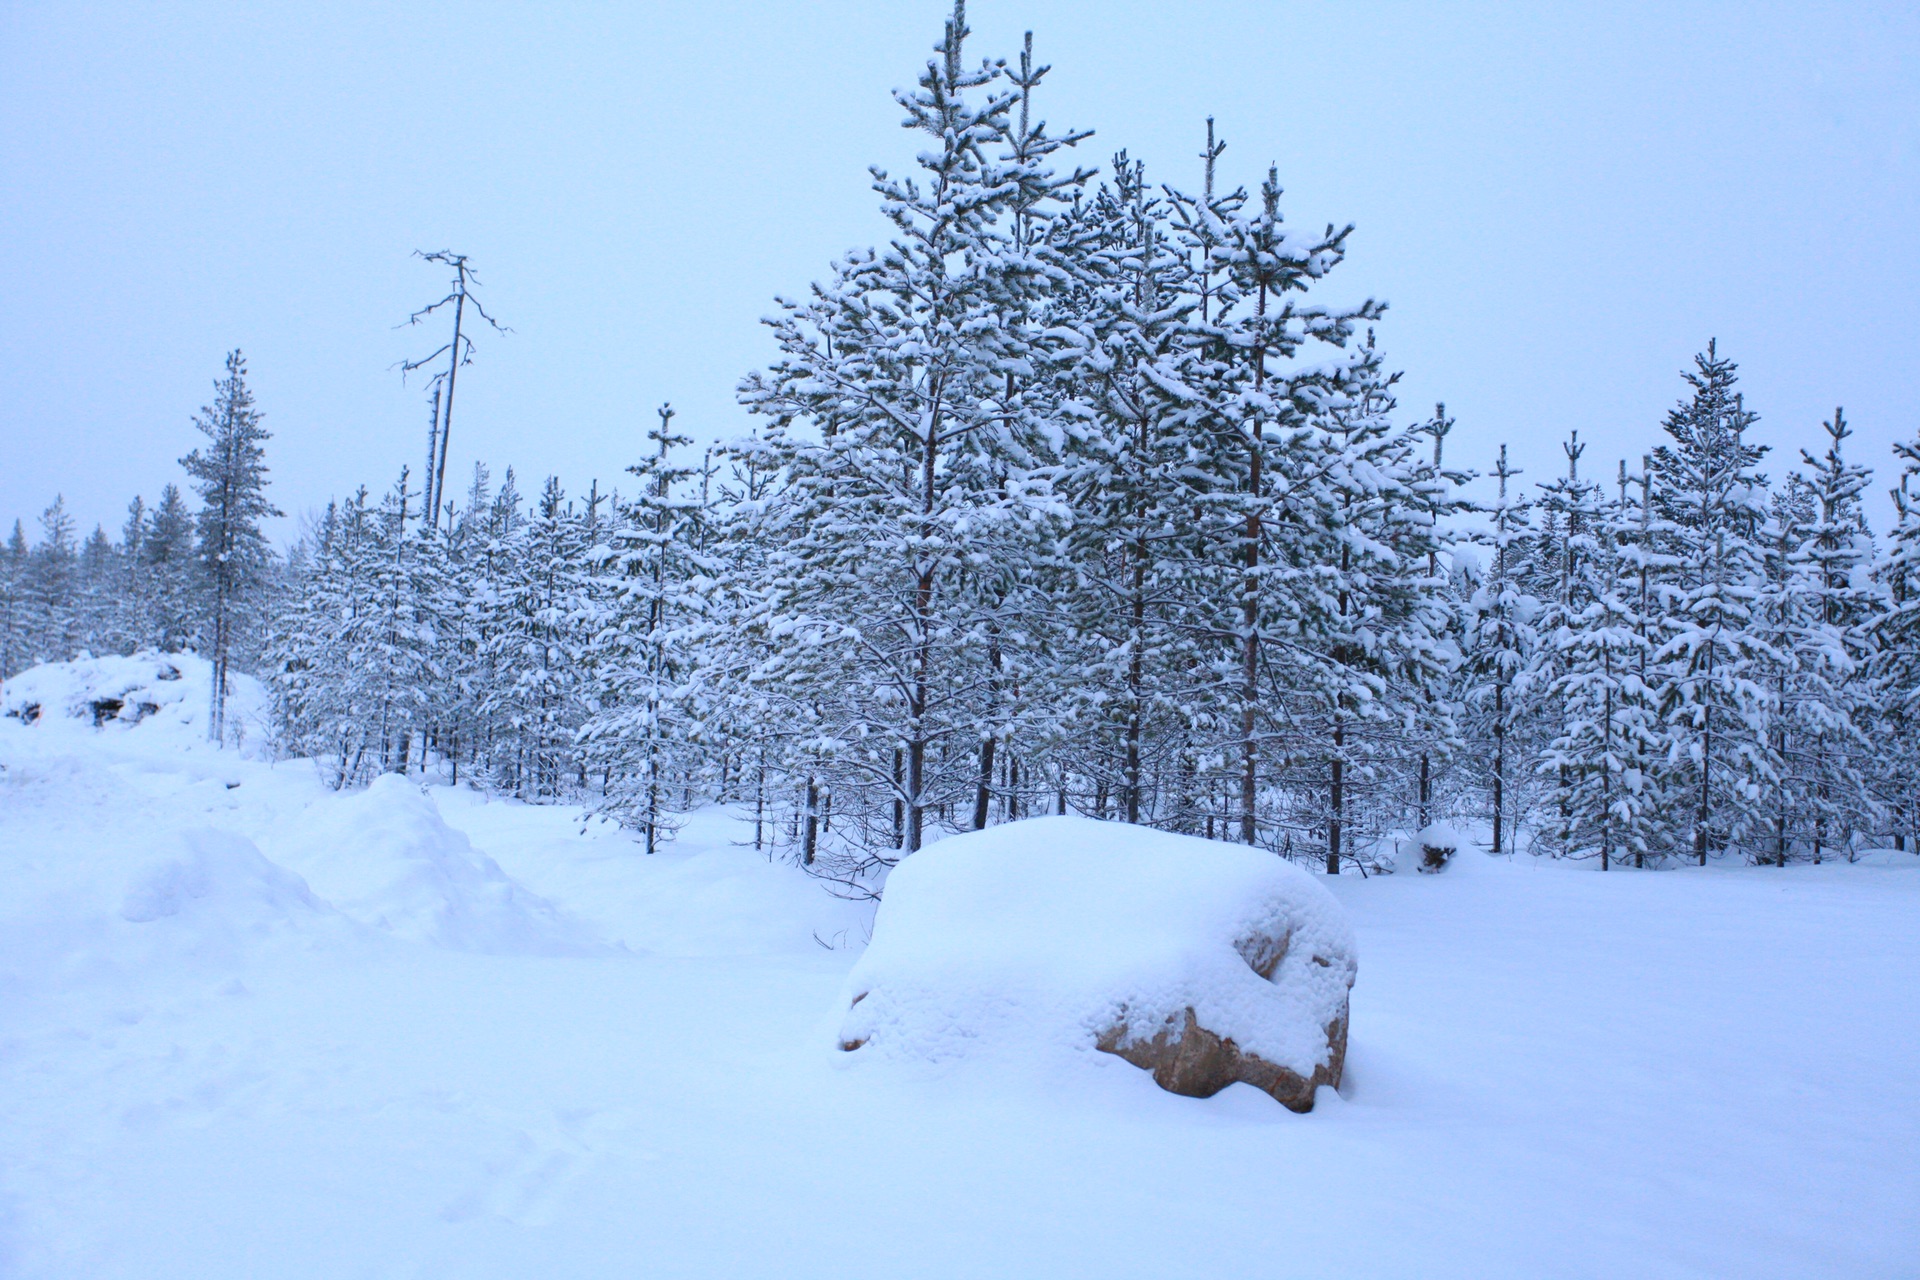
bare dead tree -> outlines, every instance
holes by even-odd
[[[480,282],[466,255],[444,250],[431,252],[415,251],[414,257],[454,268],[454,278],[448,295],[410,315],[404,326],[418,325],[435,312],[451,304],[454,309],[454,331],[450,341],[421,359],[402,361],[399,367],[403,375],[431,365],[443,355],[448,356],[448,367],[434,375],[435,411],[429,437],[429,469],[426,476],[423,508],[430,524],[437,524],[444,502],[444,481],[458,368],[470,363],[475,345],[464,329],[466,310],[470,308],[495,331],[504,334],[512,332],[489,315],[471,289]]]

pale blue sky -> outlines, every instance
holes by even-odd
[[[391,328],[445,283],[409,251],[448,246],[471,254],[510,337],[487,337],[462,382],[450,472],[513,462],[529,490],[554,471],[573,489],[617,482],[662,399],[703,439],[743,429],[731,388],[772,349],[756,319],[821,275],[832,256],[881,235],[864,167],[912,154],[887,91],[911,79],[940,30],[941,3],[405,4],[97,6],[7,0],[0,26],[0,516],[32,516],[59,490],[82,519],[117,525],[125,499],[172,479],[225,348],[243,346],[271,429],[277,501],[293,513],[364,482],[379,489],[423,453],[426,406],[389,366],[442,340]],[[1041,106],[1052,123],[1098,129],[1086,155],[1102,165],[1124,145],[1160,179],[1194,183],[1205,115],[1218,116],[1230,179],[1252,184],[1277,161],[1291,221],[1355,221],[1353,251],[1328,296],[1390,301],[1379,339],[1399,368],[1409,417],[1443,397],[1459,421],[1449,457],[1482,467],[1503,438],[1534,481],[1563,466],[1557,441],[1578,427],[1601,471],[1651,445],[1691,354],[1713,336],[1740,362],[1774,470],[1843,402],[1868,462],[1920,428],[1920,22],[1910,4],[1391,4],[1325,0],[1156,4],[973,0],[974,53],[1012,54],[1025,27],[1055,71]]]

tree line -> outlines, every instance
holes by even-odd
[[[578,800],[635,828],[651,852],[691,807],[720,800],[749,808],[756,838],[855,890],[941,832],[1067,811],[1260,845],[1333,871],[1371,868],[1380,837],[1447,819],[1481,829],[1496,852],[1525,845],[1604,866],[1832,858],[1916,829],[1914,749],[1920,441],[1899,448],[1894,529],[1876,541],[1861,505],[1871,474],[1849,457],[1842,411],[1778,481],[1767,476],[1733,363],[1709,343],[1649,454],[1604,473],[1569,439],[1566,474],[1524,486],[1499,452],[1492,506],[1476,506],[1445,450],[1451,419],[1402,415],[1375,331],[1380,303],[1321,301],[1353,228],[1288,225],[1274,170],[1253,190],[1222,183],[1211,123],[1197,191],[1156,183],[1123,151],[1101,175],[1069,161],[1088,133],[1050,133],[1034,106],[1046,70],[1031,55],[966,64],[960,7],[916,85],[895,97],[925,147],[910,175],[873,170],[889,243],[849,255],[770,322],[779,355],[740,385],[755,430],[696,457],[664,407],[622,491],[569,496],[552,479],[531,499],[477,465],[461,499],[447,498],[439,408],[427,477],[333,502],[281,561],[263,550],[264,468],[210,430],[191,519],[177,491],[78,548],[57,502],[30,550],[17,525],[6,563],[6,668],[83,648],[214,646],[270,681],[279,744],[345,787],[387,770],[471,782],[534,800]],[[207,423],[257,422],[236,356]]]

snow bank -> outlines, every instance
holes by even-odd
[[[871,944],[847,979],[839,1042],[880,1056],[944,1061],[983,1052],[1092,1051],[1098,1038],[1119,1025],[1141,1040],[1192,1009],[1200,1025],[1270,1062],[1307,1077],[1328,1058],[1327,1026],[1344,1008],[1355,970],[1353,933],[1345,913],[1313,876],[1267,852],[1117,823],[1051,816],[949,838],[903,860],[890,875]],[[1281,959],[1248,953],[1258,938],[1287,939]]]
[[[211,663],[191,653],[166,654],[144,651],[129,657],[113,655],[38,665],[0,684],[0,715],[24,725],[57,732],[84,729],[140,730],[142,738],[176,740],[197,745],[205,738],[212,679]],[[229,677],[227,720],[234,745],[265,747],[267,694],[253,678],[233,672]]]
[[[465,951],[507,954],[569,954],[600,949],[583,926],[506,875],[491,857],[474,848],[466,835],[447,825],[432,799],[399,775],[381,775],[362,793],[327,798],[309,807],[292,829],[267,838],[267,850],[277,862],[298,872],[319,896],[351,918],[409,940]]]
[[[232,926],[258,933],[294,916],[324,910],[303,880],[266,859],[252,842],[224,830],[208,829],[183,832],[133,877],[119,912],[124,921],[143,924],[181,915],[224,917]]]

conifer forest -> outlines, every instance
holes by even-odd
[[[956,10],[936,55],[897,101],[923,150],[913,172],[872,172],[887,242],[842,258],[770,320],[769,359],[741,379],[730,442],[698,449],[665,404],[624,476],[577,490],[484,465],[448,474],[456,380],[488,315],[465,257],[427,254],[453,290],[417,320],[453,341],[412,366],[432,400],[425,462],[336,497],[283,547],[268,540],[272,406],[256,404],[239,350],[218,374],[181,479],[131,501],[121,529],[80,531],[61,500],[12,525],[0,555],[0,677],[80,654],[198,651],[217,671],[209,733],[232,737],[218,707],[230,663],[272,690],[274,751],[317,760],[336,789],[392,773],[470,784],[530,801],[584,804],[659,849],[691,811],[719,799],[751,812],[754,843],[861,896],[893,862],[941,835],[1036,815],[1076,814],[1255,845],[1328,872],[1374,872],[1383,837],[1451,821],[1497,851],[1524,848],[1609,869],[1847,860],[1855,849],[1920,840],[1920,438],[1879,459],[1859,456],[1843,409],[1804,425],[1793,457],[1757,446],[1734,352],[1706,335],[1637,457],[1602,457],[1568,437],[1559,474],[1530,476],[1451,447],[1445,407],[1400,404],[1385,307],[1341,286],[1352,227],[1288,222],[1281,171],[1235,168],[1208,123],[1203,164],[1169,175],[1042,124],[1045,70],[1031,48],[981,61]],[[1891,526],[1869,527],[1867,500],[1892,494]]]

